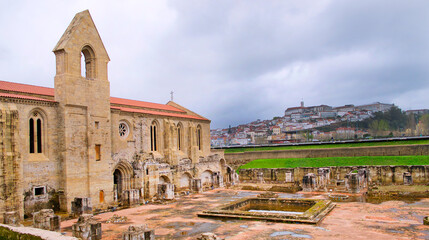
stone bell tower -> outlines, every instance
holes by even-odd
[[[111,134],[110,111],[110,87],[107,66],[110,59],[88,10],[76,14],[76,15],[55,47],[53,51],[56,57],[55,99],[59,104],[59,124],[58,129],[59,139],[60,159],[62,170],[62,189],[65,193],[60,196],[61,209],[71,211],[71,201],[76,197],[90,197],[93,207],[99,207],[113,200],[113,179],[110,168],[111,158]]]

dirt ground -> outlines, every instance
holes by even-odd
[[[199,194],[185,196],[172,203],[164,205],[149,204],[127,209],[97,215],[93,218],[102,223],[102,233],[103,239],[121,239],[122,233],[132,224],[146,224],[155,231],[156,239],[196,239],[203,232],[213,232],[223,239],[237,240],[246,239],[372,239],[429,239],[429,226],[422,225],[423,217],[429,214],[429,197],[412,203],[399,201],[389,201],[378,204],[359,202],[352,202],[336,203],[336,207],[317,225],[291,224],[266,222],[262,221],[230,220],[219,220],[197,217],[196,213],[245,197],[255,196],[261,192],[253,191],[242,191],[223,189],[218,189]],[[104,223],[115,214],[128,217],[128,221],[124,223]],[[66,235],[71,236],[71,226],[77,219],[62,222],[61,226]],[[279,193],[281,198],[308,198],[308,195]],[[312,195],[311,198],[325,198],[325,195]]]

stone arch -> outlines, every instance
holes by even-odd
[[[133,169],[131,165],[126,161],[120,161],[116,166],[114,169],[113,174],[114,180],[113,185],[114,183],[114,196],[117,201],[120,201],[122,197],[122,192],[125,190],[132,189],[132,181],[131,181],[133,174]]]
[[[183,188],[190,188],[190,184],[192,177],[192,175],[190,173],[186,172],[182,174],[180,178],[180,187]]]
[[[93,49],[90,45],[86,44],[82,49],[81,52],[81,73],[83,77],[83,70],[84,68],[85,70],[85,75],[84,77],[87,79],[95,79],[96,77],[96,57],[95,53]],[[82,66],[83,63],[84,66]]]
[[[166,175],[161,175],[159,178],[159,184],[170,183],[171,182],[169,178],[170,177],[164,176]]]
[[[205,170],[205,171],[201,173],[200,177],[202,186],[205,187],[211,187],[213,184],[213,172],[210,170]]]

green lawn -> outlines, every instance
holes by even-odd
[[[425,139],[423,140],[406,140],[398,141],[376,142],[367,142],[349,143],[327,144],[314,145],[286,146],[279,146],[261,147],[257,147],[251,148],[253,147],[243,148],[229,148],[225,149],[225,153],[232,153],[241,152],[254,151],[277,150],[284,150],[307,149],[311,149],[330,148],[353,147],[379,146],[403,145],[429,144],[429,140]]]
[[[425,155],[419,155],[415,156],[371,156],[349,157],[340,157],[318,158],[299,158],[265,159],[260,159],[254,160],[246,164],[239,167],[239,169],[260,168],[284,168],[307,167],[317,167],[340,166],[355,166],[378,165],[429,165],[429,156]]]

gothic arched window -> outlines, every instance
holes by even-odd
[[[182,150],[183,138],[183,128],[181,123],[180,122],[177,126],[177,144],[178,150]]]
[[[199,125],[198,124],[196,132],[197,142],[198,149],[200,150],[202,149],[201,142],[201,133],[202,135],[201,130],[201,126]]]
[[[153,121],[150,128],[151,147],[151,151],[157,151],[158,147],[157,148],[158,140],[158,126],[156,122],[157,121]]]
[[[42,153],[43,151],[43,120],[41,114],[36,111],[31,114],[29,121],[29,152],[32,153]]]

